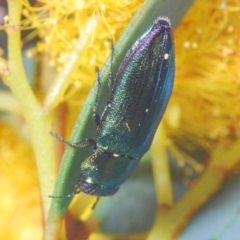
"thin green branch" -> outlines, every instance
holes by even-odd
[[[45,114],[39,103],[35,97],[29,85],[24,69],[21,53],[21,47],[22,47],[20,34],[21,32],[20,26],[22,5],[20,1],[8,0],[9,18],[9,22],[6,28],[8,39],[8,53],[9,59],[8,63],[9,69],[5,79],[6,84],[10,87],[12,92],[19,103],[21,110],[29,128],[36,158],[36,162],[38,169],[39,178],[45,219],[50,205],[50,200],[48,197],[52,192],[56,176],[56,170],[53,142],[49,133],[51,129],[51,118]]]

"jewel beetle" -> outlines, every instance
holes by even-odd
[[[139,38],[127,53],[117,72],[116,76],[111,82],[111,93],[110,98],[106,105],[101,117],[96,112],[101,84],[98,76],[98,86],[95,103],[93,110],[93,116],[97,125],[96,139],[85,139],[76,143],[70,143],[60,137],[55,133],[51,133],[61,141],[73,147],[83,147],[94,146],[91,154],[81,163],[79,177],[75,194],[81,191],[91,195],[99,196],[106,196],[115,194],[118,190],[120,186],[131,174],[137,166],[142,156],[148,151],[160,121],[162,117],[170,97],[172,91],[174,78],[174,49],[173,34],[171,29],[170,22],[167,18],[160,17],[156,20],[151,28]]]

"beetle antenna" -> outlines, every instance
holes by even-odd
[[[63,199],[72,197],[77,194],[81,192],[81,190],[77,189],[76,191],[71,194],[60,196],[49,195],[48,197],[55,199]]]

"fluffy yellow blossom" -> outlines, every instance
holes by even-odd
[[[232,144],[230,143],[240,136],[240,121],[239,123],[240,109],[237,104],[240,100],[240,84],[239,77],[240,51],[239,53],[240,42],[238,37],[240,34],[240,6],[238,1],[223,1],[214,0],[206,2],[196,1],[183,20],[175,32],[176,60],[176,78],[174,90],[166,117],[168,121],[168,134],[174,142],[189,151],[197,147],[201,147],[210,152],[218,143]]]

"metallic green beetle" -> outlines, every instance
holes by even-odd
[[[148,150],[152,142],[154,135],[165,110],[171,94],[173,86],[174,74],[174,49],[173,36],[169,20],[165,18],[159,18],[154,23],[152,27],[142,36],[137,41],[127,53],[124,60],[120,66],[111,87],[111,95],[109,100],[101,117],[96,113],[99,91],[97,95],[93,115],[97,124],[96,140],[88,139],[74,143],[70,143],[62,139],[58,135],[54,134],[59,140],[73,147],[83,147],[95,145],[91,155],[82,162],[80,169],[78,184],[78,189],[74,194],[82,191],[91,195],[102,196],[113,195],[118,191],[119,187],[131,174],[137,166],[141,158]]]

